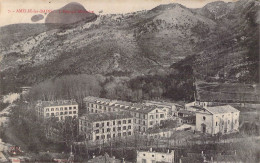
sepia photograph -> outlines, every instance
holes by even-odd
[[[260,163],[260,51],[259,47],[260,25],[260,0],[254,0],[55,0],[0,0],[0,163]]]

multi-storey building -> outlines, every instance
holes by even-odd
[[[148,106],[144,104],[134,103],[122,101],[112,100],[94,97],[89,96],[91,97],[87,97],[84,99],[85,105],[86,103],[87,112],[94,113],[114,112],[123,111],[129,112],[133,117],[134,123],[135,131],[142,132],[146,132],[147,129],[161,124],[161,122],[167,119],[167,111],[163,110],[163,107],[159,107],[155,105],[150,105]]]
[[[137,151],[137,162],[140,163],[152,163],[161,162],[168,163],[172,163],[176,162],[174,160],[174,150],[169,151],[165,153],[166,152],[156,152],[151,149],[149,150],[151,151]]]
[[[105,142],[111,139],[120,138],[130,136],[134,135],[133,134],[133,118],[131,114],[127,112],[109,112],[105,113],[90,113],[82,115],[79,119],[79,134],[85,137],[86,140],[92,142],[100,143]]]
[[[220,133],[225,134],[238,131],[239,123],[239,111],[233,107],[229,105],[225,105],[221,106],[217,106],[205,107],[202,109],[196,112],[196,130],[201,132],[210,134],[212,135]]]
[[[38,101],[36,105],[36,109],[38,117],[41,118],[46,119],[51,117],[55,117],[59,120],[65,120],[66,117],[78,117],[78,105],[76,101],[74,100],[60,100],[56,101]]]

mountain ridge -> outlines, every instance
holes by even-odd
[[[20,85],[31,85],[42,81],[46,79],[67,74],[101,74],[105,75],[117,71],[125,72],[128,74],[145,74],[154,69],[164,69],[167,71],[172,64],[184,60],[182,63],[188,64],[192,66],[195,72],[196,77],[205,80],[214,80],[219,81],[218,76],[225,76],[225,80],[229,80],[233,82],[240,82],[248,78],[248,82],[257,82],[259,76],[259,72],[256,67],[260,64],[255,62],[252,71],[256,71],[257,75],[244,72],[246,66],[249,70],[252,59],[248,62],[249,47],[253,47],[254,51],[254,58],[260,57],[256,55],[258,36],[254,35],[258,25],[257,11],[260,3],[255,0],[241,1],[229,3],[219,2],[217,6],[211,3],[199,9],[190,9],[178,4],[160,5],[149,11],[143,11],[126,14],[119,14],[101,15],[97,19],[90,22],[86,22],[82,21],[69,27],[48,29],[44,25],[33,32],[21,33],[22,37],[15,37],[12,41],[12,31],[17,31],[19,27],[9,30],[4,27],[0,27],[0,34],[4,32],[10,34],[3,37],[10,41],[0,40],[0,57],[1,83],[7,83],[13,80]],[[194,61],[185,63],[185,58],[194,55],[196,56]],[[223,62],[224,57],[228,62]],[[204,70],[206,65],[207,71]]]

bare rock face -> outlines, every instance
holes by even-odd
[[[96,15],[93,13],[88,12],[81,4],[74,2],[72,2],[57,10],[55,10],[49,13],[46,18],[45,23],[50,24],[48,23],[57,24],[72,24],[83,20],[87,21],[91,21],[96,18]]]

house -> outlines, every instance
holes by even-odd
[[[83,99],[88,113],[96,113],[115,112],[124,111],[128,112],[133,116],[134,124],[135,131],[143,133],[146,132],[147,129],[161,124],[162,122],[163,121],[167,119],[167,111],[163,110],[163,107],[159,107],[155,105],[150,105],[148,106],[144,104],[138,103],[134,103],[123,101],[116,100],[112,100],[101,98],[89,96]]]
[[[88,159],[88,163],[123,163],[125,162],[120,160],[115,158],[116,157],[110,157],[106,152],[103,157],[102,155],[97,157],[93,156],[95,157],[89,160]]]
[[[178,117],[179,123],[182,124],[195,124],[196,122],[196,116],[186,116],[184,117]]]
[[[149,151],[137,151],[137,163],[154,163],[159,162],[170,163],[174,163],[174,159],[175,155],[174,154],[174,150],[169,151],[169,150],[166,152],[157,152],[152,150],[152,148],[151,147]]]
[[[196,131],[213,135],[216,134],[220,133],[225,134],[229,133],[236,132],[238,131],[239,123],[239,111],[233,107],[229,105],[224,105],[222,106],[215,106],[209,107],[209,106],[204,108],[200,111],[196,112]]]
[[[129,137],[133,135],[134,126],[133,125],[133,117],[130,113],[120,111],[122,112],[118,112],[96,113],[91,113],[82,115],[79,119],[79,134],[84,136],[84,138],[88,141],[93,143],[94,142],[98,144],[106,142],[110,140],[110,139],[121,138],[125,138]]]
[[[78,117],[78,105],[76,101],[74,100],[59,100],[55,101],[38,101],[36,105],[36,109],[37,115],[39,118],[46,119],[53,117],[57,118],[59,120],[65,120],[66,117]]]
[[[159,107],[162,107],[163,109],[163,110],[167,111],[168,116],[176,116],[178,111],[184,108],[183,107],[183,106],[176,103],[172,103],[161,101],[145,101],[145,103],[144,104],[149,106],[151,105],[155,105]]]

